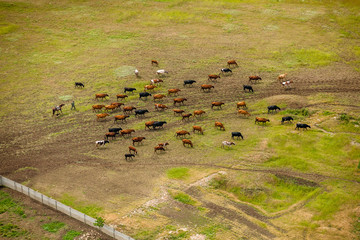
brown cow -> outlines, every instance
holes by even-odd
[[[111,115],[108,114],[106,113],[103,113],[95,115],[97,116],[97,120],[102,119],[100,118],[104,118]]]
[[[164,151],[165,153],[165,148],[162,146],[158,146],[160,145],[154,147],[154,152],[156,153],[158,151]]]
[[[201,133],[202,135],[203,133],[203,131],[201,127],[199,126],[193,126],[193,130],[194,134],[196,130],[197,131]]]
[[[174,101],[174,105],[177,103],[183,104],[184,106],[184,101],[188,101],[187,100],[186,98],[175,98]]]
[[[105,139],[106,137],[107,141],[110,136],[113,140],[116,136],[116,133],[114,132],[109,132],[105,134]]]
[[[226,103],[220,102],[212,102],[212,104],[211,108],[213,109],[214,106],[219,107],[221,110],[221,106],[225,104]]]
[[[155,104],[155,110],[164,110],[168,108],[166,105],[162,104]]]
[[[150,129],[150,127],[152,127],[155,121],[148,121],[146,122],[145,123],[145,131],[147,128]]]
[[[191,145],[189,146],[193,147],[193,143],[190,141],[192,140],[184,139],[182,140],[184,148],[186,144],[187,145]]]
[[[188,131],[184,130],[179,130],[181,131],[177,131],[175,135],[177,136],[175,137],[184,136],[188,134],[189,136],[190,134]]]
[[[100,110],[106,106],[104,105],[93,105],[92,108],[94,113],[96,110]]]
[[[157,145],[161,147],[165,147],[170,144],[167,142],[164,143],[160,143]]]
[[[210,75],[208,75],[208,80],[215,80],[222,77],[219,76],[221,75],[212,74]]]
[[[131,154],[133,151],[135,155],[136,153],[137,155],[137,151],[135,147],[131,146],[129,146],[129,153]]]
[[[243,100],[242,102],[238,102],[237,104],[237,108],[247,108],[247,106],[245,102]]]
[[[144,91],[148,90],[152,90],[158,86],[152,85],[145,85],[144,87]]]
[[[166,98],[166,95],[160,94],[157,94],[153,95],[154,102],[156,100],[160,100],[164,98],[165,96]]]
[[[151,60],[151,65],[155,65],[158,66],[158,61],[154,60]]]
[[[115,105],[106,105],[105,107],[105,111],[112,110],[112,111],[116,109],[118,107]]]
[[[193,114],[189,113],[187,114],[182,114],[182,121],[185,121],[183,120],[188,119],[189,120],[192,115]]]
[[[203,116],[201,115],[206,113],[206,112],[202,110],[198,110],[194,111],[194,116]]]
[[[116,95],[117,99],[122,98],[120,99],[124,99],[128,97],[128,95],[121,94],[117,94],[119,95]]]
[[[185,113],[184,112],[184,110],[178,109],[173,109],[174,113],[174,115],[179,114]]]
[[[121,130],[120,132],[121,136],[127,135],[131,135],[132,132],[136,132],[135,131],[134,129],[124,129],[126,130]]]
[[[210,91],[212,87],[213,89],[214,87],[215,86],[208,84],[204,84],[200,86],[202,87],[201,88],[205,93],[205,89],[206,90]]]
[[[134,147],[135,145],[136,141],[137,143],[141,143],[144,139],[147,139],[144,137],[134,137],[133,139],[132,137],[133,145]]]
[[[218,128],[223,129],[221,130],[225,131],[225,129],[224,125],[220,122],[215,122],[215,127]]]
[[[127,112],[131,112],[136,109],[136,107],[130,106],[124,106],[123,109],[124,113]]]
[[[238,114],[241,114],[245,116],[251,116],[251,114],[245,110],[240,109],[239,111],[238,109]]]
[[[123,121],[122,122],[127,120],[125,119],[129,117],[129,115],[116,115],[114,118],[114,123],[118,121],[119,120]]]
[[[259,76],[249,76],[249,82],[254,81],[255,81],[255,84],[257,80],[261,80],[263,79]]]
[[[266,124],[266,122],[270,122],[270,120],[266,118],[264,118],[256,117],[255,121],[255,125],[257,122],[260,123]]]
[[[179,91],[182,91],[179,89],[169,89],[168,91],[168,95],[172,94],[176,95]]]
[[[102,93],[104,94],[95,94],[95,99],[100,99],[98,98],[103,99],[104,99],[110,95],[106,94]]]
[[[227,60],[227,64],[230,68],[230,66],[235,65],[238,67],[238,65],[235,60],[229,60],[228,62]]]
[[[163,82],[163,80],[159,79],[154,79],[150,80],[150,81],[152,85]]]
[[[114,102],[112,103],[111,104],[111,105],[115,105],[117,107],[115,108],[120,108],[123,104],[124,106],[124,103]]]
[[[280,81],[286,78],[287,74],[288,73],[283,73],[285,74],[280,74],[277,79]]]

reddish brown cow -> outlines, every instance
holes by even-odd
[[[190,134],[188,131],[184,130],[179,130],[181,131],[177,131],[175,135],[177,136],[175,137],[184,136],[188,134],[189,136]]]
[[[106,113],[103,113],[95,115],[97,116],[97,120],[102,119],[100,118],[104,118],[111,115],[108,114]]]
[[[255,121],[255,125],[257,123],[261,123],[266,124],[266,122],[270,122],[270,120],[266,118],[256,117]]]
[[[189,113],[187,114],[182,114],[182,121],[185,121],[183,120],[188,119],[189,120],[192,115],[193,114]]]
[[[225,104],[226,103],[220,102],[212,102],[212,104],[211,108],[213,109],[214,106],[219,107],[221,110],[221,106]]]
[[[287,74],[288,73],[283,73],[285,74],[280,74],[278,77],[279,82],[280,81],[286,78]]]
[[[118,107],[115,105],[109,105],[105,106],[105,111],[112,110],[112,111],[116,109]]]
[[[135,147],[131,146],[129,146],[129,153],[131,154],[133,151],[135,155],[136,153],[137,155],[137,151]]]
[[[132,139],[134,147],[136,142],[138,143],[140,143],[145,139],[147,138],[144,137],[136,137],[132,138]]]
[[[144,88],[145,92],[147,90],[152,90],[157,87],[154,85],[145,85]]]
[[[254,81],[255,81],[255,84],[257,80],[261,80],[263,79],[259,76],[249,76],[249,82]]]
[[[193,147],[193,143],[190,141],[192,140],[184,139],[182,140],[184,148],[186,144],[187,145],[191,145],[189,146]]]
[[[237,62],[234,60],[229,60],[228,62],[227,60],[227,64],[230,68],[230,66],[234,65],[238,66]]]
[[[212,74],[210,75],[208,75],[208,80],[215,80],[222,77],[219,76],[221,75]]]
[[[163,80],[159,79],[154,79],[150,80],[150,81],[152,85],[163,82]]]
[[[238,114],[240,114],[246,116],[251,116],[251,114],[245,110],[240,109],[239,111],[238,109]]]
[[[154,65],[158,66],[158,61],[154,60],[151,60],[151,64]]]
[[[221,130],[225,131],[225,129],[224,125],[220,122],[215,122],[215,127],[218,128],[223,129]]]
[[[180,91],[182,90],[178,89],[169,89],[168,91],[168,95],[174,94],[175,95]]]
[[[145,131],[147,128],[150,129],[151,125],[152,127],[155,121],[148,121],[146,122],[145,123]]]
[[[242,102],[238,102],[237,104],[237,108],[247,108],[246,104],[243,100]]]
[[[166,105],[162,104],[155,104],[155,110],[164,110],[168,108]]]
[[[121,94],[117,94],[119,95],[116,95],[117,99],[122,98],[120,99],[124,99],[128,97],[128,95]]]
[[[194,134],[196,130],[197,131],[201,133],[202,135],[203,133],[203,131],[201,127],[199,126],[193,126],[193,130]]]
[[[165,153],[165,148],[162,146],[158,146],[160,145],[154,147],[154,152],[156,153],[158,151],[164,151]]]
[[[179,114],[185,113],[184,112],[184,110],[178,109],[173,109],[174,113],[174,115]]]
[[[114,123],[118,121],[119,120],[123,122],[124,120],[125,122],[127,117],[128,119],[129,115],[116,115],[114,118]]]
[[[136,132],[135,131],[134,129],[124,129],[126,130],[121,130],[120,132],[121,136],[127,135],[131,135],[132,132]]]
[[[154,102],[156,100],[160,100],[164,98],[165,96],[166,98],[166,95],[160,94],[157,94],[153,95]]]
[[[100,110],[106,106],[104,105],[93,105],[92,108],[95,113],[96,110]]]
[[[95,94],[95,99],[104,99],[110,95],[106,94],[102,93],[104,94]]]
[[[214,89],[214,86],[209,84],[203,84],[202,86],[201,84],[201,88],[205,93],[205,89],[206,90],[210,91],[213,87]]]
[[[110,136],[113,140],[116,136],[116,133],[114,132],[109,132],[105,134],[105,139],[106,137],[107,141]]]
[[[194,111],[194,116],[203,116],[201,115],[206,113],[206,112],[202,110],[198,110]]]
[[[124,113],[129,112],[131,112],[136,109],[136,107],[130,106],[124,106],[123,109]]]
[[[167,142],[164,143],[160,143],[157,145],[161,147],[165,147],[170,144]]]
[[[179,103],[184,105],[184,101],[188,101],[187,100],[186,98],[175,98],[174,101],[174,105],[176,105],[176,103]]]

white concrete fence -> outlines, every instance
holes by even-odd
[[[4,186],[10,188],[14,190],[22,193],[37,201],[41,202],[41,203],[59,211],[75,219],[100,230],[104,233],[116,239],[121,240],[134,240],[134,239],[122,233],[117,231],[112,227],[105,224],[103,227],[96,227],[93,225],[97,220],[93,218],[70,207],[61,203],[38,192],[30,188],[9,179],[0,175],[0,186]]]

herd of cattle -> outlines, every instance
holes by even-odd
[[[105,109],[105,112],[96,114],[97,120],[103,119],[109,116],[108,111],[114,111],[122,108],[123,114],[114,116],[114,123],[120,121],[125,122],[132,112],[136,118],[143,116],[150,111],[146,109],[138,109],[133,106],[126,106],[121,102],[114,102],[109,105],[97,104],[92,106],[92,110],[95,112]],[[169,95],[161,94],[152,94],[147,91],[153,90],[159,86],[156,86],[164,81],[160,79],[151,79],[149,85],[144,85],[144,91],[139,93],[139,99],[147,98],[151,96],[153,97],[155,111],[163,111],[169,107],[158,102],[169,96],[175,96],[182,90],[177,88],[167,90]],[[124,136],[130,135],[136,130],[132,129],[123,129],[119,127],[117,128],[109,128],[109,132],[105,134],[104,140],[96,141],[96,147],[103,146],[110,142],[109,138],[114,139],[117,135]],[[225,75],[232,74],[231,68],[236,68],[238,65],[234,59],[227,62],[228,67],[221,69],[221,73],[208,75],[208,81],[214,81],[221,78],[221,74]],[[197,110],[192,113],[186,113],[181,109],[173,109],[173,113],[182,117],[182,121],[187,121],[190,117],[197,118],[206,113],[204,110]],[[133,146],[129,146],[129,153],[124,155],[126,160],[133,159],[138,150],[134,147],[135,143],[140,144],[146,137],[132,137]],[[147,121],[145,124],[145,130],[155,130],[163,127],[168,122],[164,121]],[[182,130],[175,132],[175,136],[182,138],[183,147],[189,146],[193,148],[193,144],[191,140],[183,138],[191,134],[187,131]],[[252,116],[249,112],[245,110],[247,107],[246,103],[243,101],[237,103],[237,111],[239,115]],[[124,87],[124,94],[120,94],[116,95],[116,99],[122,101],[128,98],[127,92],[132,93],[137,90],[136,88]],[[289,87],[294,81],[285,81],[287,73],[278,76],[279,81],[283,87]],[[165,152],[168,142],[160,143],[154,147],[154,152],[162,151]],[[184,105],[188,98],[173,98],[173,105]],[[203,84],[199,87],[202,91],[210,92],[215,86],[208,84]],[[255,117],[255,124],[265,124],[271,120],[260,117]],[[281,110],[277,105],[268,106],[268,114]],[[249,84],[263,79],[259,76],[249,76]],[[238,138],[244,139],[243,135],[239,132],[231,132],[232,139]],[[211,102],[211,110],[215,107],[220,109],[224,102]],[[95,94],[95,99],[106,99],[109,95],[105,93]],[[203,130],[201,126],[193,126],[193,133],[197,133],[203,134]],[[295,129],[306,129],[311,127],[306,124],[297,123]],[[230,147],[236,143],[229,141],[223,141],[221,147]],[[281,123],[290,122],[294,120],[290,115],[282,118]],[[223,123],[216,121],[214,126],[219,129],[225,131]],[[248,85],[243,85],[243,91],[254,92],[252,86]],[[185,80],[183,86],[191,86],[197,81],[193,80]],[[62,104],[53,108],[53,114],[58,111],[61,112],[61,107],[65,105]],[[75,88],[82,88],[86,86],[80,82],[75,82]],[[159,70],[155,73],[159,76],[169,73],[164,70]],[[151,64],[158,66],[158,62],[152,59]],[[139,77],[139,72],[136,68],[135,73],[136,77]]]

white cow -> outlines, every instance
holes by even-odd
[[[168,71],[167,71],[163,69],[159,70],[157,70],[156,73],[158,75],[163,75],[168,74]]]
[[[224,148],[225,146],[230,147],[232,146],[230,145],[235,145],[235,143],[234,142],[224,141],[223,140],[222,145],[221,147]]]

